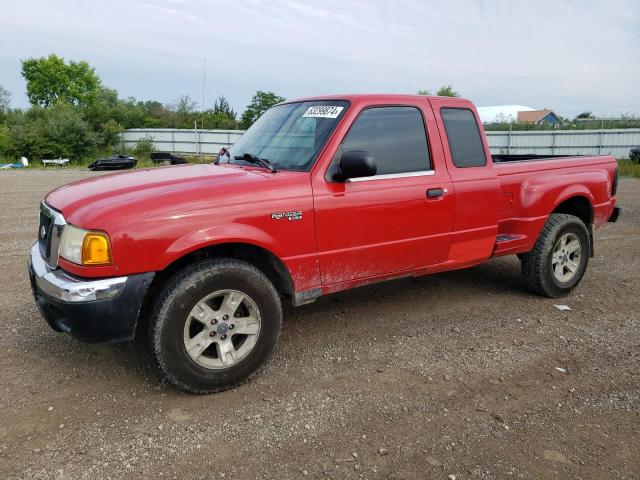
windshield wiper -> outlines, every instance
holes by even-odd
[[[236,160],[243,160],[255,164],[260,165],[266,168],[273,173],[277,173],[277,168],[266,159],[259,157],[250,153],[245,153],[242,155],[237,155],[233,157]]]

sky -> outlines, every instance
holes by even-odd
[[[186,93],[202,105],[203,64],[206,57],[204,106],[210,107],[217,95],[225,95],[237,111],[242,111],[256,90],[271,90],[286,98],[339,93],[416,93],[418,89],[434,89],[446,83],[479,106],[513,104],[552,109],[566,117],[587,110],[599,116],[640,115],[640,0],[456,0],[442,1],[420,0],[326,0],[142,0],[77,1],[67,0],[0,0],[0,83],[12,93],[12,107],[27,107],[24,82],[20,74],[20,60],[54,53],[67,59],[85,60],[94,66],[104,85],[117,90],[120,96],[169,103]]]

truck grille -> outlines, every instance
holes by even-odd
[[[50,259],[51,253],[51,231],[53,224],[53,219],[45,214],[41,211],[40,214],[40,219],[38,231],[38,240],[40,252],[45,260],[48,264]]]
[[[41,205],[38,232],[38,242],[40,253],[47,264],[56,269],[58,262],[58,247],[62,229],[66,222],[62,214],[52,209],[42,201]]]

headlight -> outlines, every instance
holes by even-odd
[[[66,224],[63,229],[59,245],[59,255],[72,262],[81,265],[107,265],[112,263],[111,251],[108,237],[103,232],[89,231],[85,230]]]

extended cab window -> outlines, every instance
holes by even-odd
[[[458,108],[442,108],[440,111],[445,128],[453,163],[457,167],[474,167],[486,165],[486,159],[483,145],[477,123],[472,111],[468,109]]]
[[[337,162],[343,152],[354,150],[364,150],[373,155],[376,162],[378,175],[429,170],[431,168],[425,128],[422,116],[419,110],[414,107],[374,107],[363,111],[354,122],[338,150],[335,160]]]

